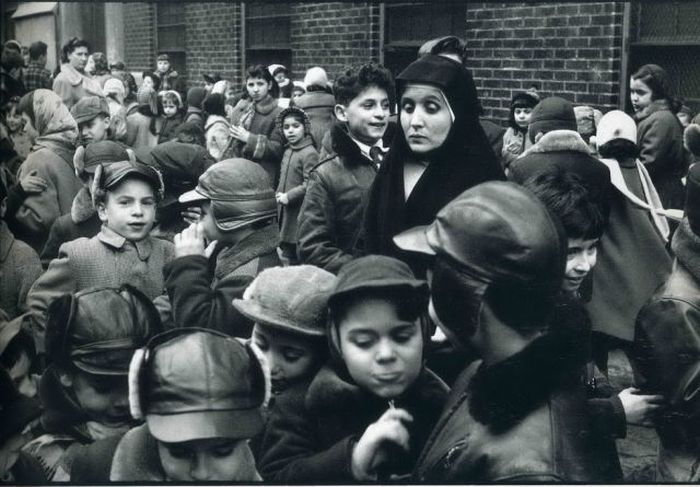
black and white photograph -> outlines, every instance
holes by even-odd
[[[0,485],[270,484],[274,485],[431,484],[651,484],[700,482],[700,163],[700,0],[516,2],[430,1],[264,1],[30,2],[0,1]]]

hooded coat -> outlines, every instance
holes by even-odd
[[[288,146],[283,157],[279,184],[276,192],[286,193],[288,198],[288,205],[279,205],[278,218],[280,229],[280,237],[281,241],[295,244],[297,237],[297,220],[305,195],[310,171],[318,164],[319,158],[318,153],[313,144],[313,139],[307,135],[303,140],[292,146]]]
[[[440,209],[457,196],[469,188],[486,181],[505,179],[501,166],[479,121],[479,112],[476,88],[469,72],[456,62],[441,56],[426,55],[408,66],[397,78],[399,100],[409,83],[427,84],[439,88],[447,99],[454,116],[454,121],[444,143],[436,150],[422,157],[414,155],[406,141],[406,136],[400,123],[391,147],[371,188],[364,220],[362,245],[365,254],[382,254],[400,258],[410,263],[421,276],[425,272],[415,261],[415,257],[399,250],[392,241],[393,237],[402,231],[412,227],[431,223]],[[404,188],[404,164],[410,160],[420,160],[428,159],[429,164],[406,199]]]
[[[36,139],[30,153],[20,169],[18,180],[22,179],[33,171],[46,182],[47,188],[40,193],[28,195],[15,214],[16,219],[31,240],[30,244],[40,253],[53,222],[61,215],[69,212],[74,198],[83,185],[75,174],[73,159],[78,134],[77,125],[66,106],[56,94],[49,90],[39,89],[27,95],[31,102],[31,113],[27,113],[39,135]]]

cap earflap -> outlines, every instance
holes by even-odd
[[[85,171],[84,167],[85,147],[81,145],[76,148],[73,159],[75,174],[79,178],[83,175]]]
[[[104,170],[102,164],[97,164],[95,172],[93,181],[90,189],[93,206],[97,207],[97,196],[101,188],[101,181],[103,176]]]
[[[141,399],[142,372],[145,363],[148,359],[150,354],[147,346],[136,350],[130,362],[128,376],[128,396],[130,413],[134,420],[142,420],[145,416],[143,411],[143,407]]]
[[[243,340],[237,339],[243,344],[248,352],[251,363],[257,364],[259,368],[259,372],[260,376],[264,382],[264,395],[262,407],[268,407],[272,394],[272,388],[271,373],[268,361],[264,355],[251,340]]]

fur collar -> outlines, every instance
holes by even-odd
[[[693,232],[687,217],[682,220],[674,234],[672,241],[672,249],[675,254],[677,259],[697,281],[700,281],[700,237]]]
[[[470,412],[477,421],[488,426],[495,433],[506,432],[531,412],[546,402],[553,391],[579,382],[580,371],[586,362],[585,352],[581,351],[580,334],[566,328],[553,330],[537,338],[521,351],[503,361],[488,367],[481,363],[469,384],[470,393],[469,406]]]
[[[91,218],[96,212],[95,208],[92,201],[92,197],[89,191],[86,187],[82,187],[75,196],[71,206],[71,219],[76,225],[84,222]]]
[[[545,153],[563,151],[574,151],[583,153],[588,155],[592,155],[592,151],[582,138],[578,132],[570,130],[553,130],[543,135],[537,143],[524,152],[520,157],[535,153]]]
[[[273,112],[278,106],[278,101],[269,94],[266,97],[254,104],[255,110],[258,114],[267,115]]]
[[[660,99],[650,102],[652,103],[640,111],[634,114],[633,118],[637,121],[640,121],[648,117],[652,114],[656,112],[663,111],[670,111],[670,106],[669,102],[665,99]]]
[[[225,117],[218,115],[209,115],[207,119],[204,127],[205,131],[208,130],[213,126],[218,123],[223,123],[227,126],[229,126],[230,125],[228,121]]]
[[[255,232],[234,245],[227,247],[223,247],[216,257],[215,277],[221,280],[233,272],[238,268],[254,259],[275,251],[279,243],[279,231],[275,222]]]
[[[162,482],[167,480],[161,465],[156,440],[149,434],[147,426],[143,424],[128,431],[120,441],[114,455],[110,475],[110,481],[139,481]]]
[[[363,156],[360,148],[349,135],[345,124],[341,122],[337,122],[332,126],[330,135],[331,141],[331,149],[336,154],[329,154],[329,157],[338,156],[343,164],[347,166],[354,166],[362,164],[360,163],[373,164],[370,160]]]

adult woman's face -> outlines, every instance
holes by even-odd
[[[74,68],[79,71],[84,71],[88,62],[89,55],[88,52],[88,48],[83,46],[75,48],[68,56],[69,64]]]
[[[442,146],[446,139],[453,123],[450,109],[442,92],[438,88],[424,84],[408,84],[400,99],[400,121],[407,144],[415,154],[425,154]]]

